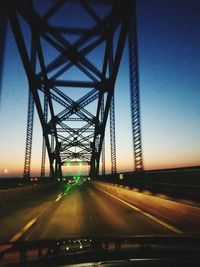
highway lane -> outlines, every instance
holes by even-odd
[[[52,238],[58,239],[67,237],[94,236],[116,236],[123,235],[164,234],[174,234],[170,230],[149,218],[148,218],[139,212],[132,209],[126,205],[104,193],[91,184],[83,184],[81,185],[66,186],[65,190],[57,196],[50,209],[44,211],[42,215],[38,218],[36,218],[36,222],[20,237],[23,240],[51,239]]]
[[[1,222],[0,227],[0,243],[4,243],[7,242],[21,229],[30,221],[34,218],[40,216],[44,211],[49,209],[54,202],[57,195],[60,191],[60,187],[54,187],[53,185],[49,185],[43,186],[37,185],[32,187],[20,189],[12,189],[0,191],[0,218]]]
[[[143,235],[157,235],[183,233],[183,228],[180,222],[176,223],[168,218],[173,213],[168,206],[168,214],[166,217],[167,209],[163,209],[163,204],[161,199],[157,198],[156,207],[159,210],[155,211],[148,208],[155,204],[155,199],[146,199],[144,204],[135,192],[125,189],[106,186],[102,184],[88,183],[79,185],[67,186],[63,188],[32,195],[14,202],[9,203],[10,211],[6,213],[6,209],[0,210],[1,223],[0,234],[0,242],[23,240],[52,239],[51,238],[59,239],[67,237],[94,236]],[[194,216],[190,213],[190,217],[198,218],[197,214],[199,213],[200,209],[196,208]],[[188,222],[188,213],[186,212],[184,218],[182,214],[182,219],[184,223]],[[200,221],[196,221],[196,227],[200,225]],[[173,212],[177,213],[180,211],[176,210]],[[126,195],[122,190],[126,190]],[[131,193],[132,199],[129,198]]]
[[[95,185],[100,189],[110,193],[110,194],[120,198],[120,199],[125,201],[145,212],[166,223],[176,228],[184,233],[192,233],[190,234],[200,233],[200,207],[194,206],[179,202],[168,199],[163,195],[159,196],[150,194],[152,192],[141,193],[136,189],[130,190],[126,188],[115,186],[109,184],[96,182]]]

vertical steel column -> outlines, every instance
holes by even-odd
[[[45,170],[46,154],[46,144],[44,136],[43,138],[42,149],[42,153],[41,168],[41,175],[39,175],[43,178],[45,175]],[[47,123],[48,113],[48,99],[46,93],[44,95],[44,117],[45,123]]]
[[[4,57],[5,49],[6,37],[7,19],[5,15],[5,9],[4,11],[3,1],[0,1],[0,105],[1,103],[1,95],[2,79],[3,71]]]
[[[116,145],[115,128],[115,110],[114,97],[114,93],[111,100],[110,111],[110,134],[111,150],[111,173],[115,173],[117,172],[116,155]]]
[[[28,106],[27,122],[27,126],[26,141],[25,154],[24,171],[23,176],[25,179],[29,179],[30,175],[31,156],[32,150],[32,146],[33,130],[34,112],[34,102],[32,94],[30,89],[29,87]],[[31,66],[33,70],[35,70],[36,62],[36,52],[34,44],[32,39],[31,56]]]
[[[130,74],[130,87],[131,109],[132,121],[133,139],[134,155],[135,171],[142,171],[143,169],[142,145],[141,134],[140,108],[139,89],[139,80],[138,61],[137,40],[136,18],[136,8],[134,8],[133,16],[132,17],[130,21],[129,36],[129,52]]]
[[[114,97],[114,93],[113,91],[113,95],[111,99],[110,108],[110,135],[111,153],[111,173],[115,173],[117,172],[116,155],[116,143],[115,126],[115,108]],[[109,65],[109,69],[110,75],[111,75],[113,67],[113,44],[112,47],[110,51]]]
[[[54,144],[55,146],[54,141],[54,136],[55,135],[51,134],[51,151],[53,154],[54,150]]]
[[[54,135],[55,134],[51,133],[51,152],[53,155],[54,152],[55,147],[54,149],[55,144],[54,139]],[[49,176],[52,177],[53,177],[53,175],[51,171],[51,165],[50,163]]]
[[[102,145],[102,150],[101,154],[102,158],[102,175],[105,175],[105,137]],[[101,123],[103,122],[104,114],[104,95],[102,96],[101,109]]]

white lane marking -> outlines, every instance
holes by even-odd
[[[127,202],[117,197],[112,194],[111,194],[106,191],[104,191],[104,190],[97,187],[96,188],[112,197],[116,199],[124,204],[128,206],[134,210],[153,220],[165,227],[174,232],[178,234],[183,234],[185,233],[180,230],[171,225],[170,225],[167,223],[146,212],[145,212],[142,210]]]
[[[59,201],[62,197],[63,195],[63,193],[60,193],[56,199],[55,202]]]
[[[14,242],[18,240],[24,233],[26,231],[36,222],[37,218],[35,218],[33,219],[26,224],[22,229],[11,238],[9,242]]]

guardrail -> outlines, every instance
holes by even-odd
[[[46,177],[42,178],[38,177],[30,177],[29,179],[25,179],[21,177],[7,177],[5,178],[0,178],[0,190],[12,188],[16,188],[25,187],[37,184],[44,184],[51,183],[55,180],[50,179],[52,178]]]
[[[140,173],[124,173],[110,174],[102,176],[96,177],[96,180],[103,181],[111,183],[130,187],[131,188],[136,188],[140,191],[147,190],[155,194],[156,193],[164,194],[168,195],[173,198],[185,198],[191,200],[200,201],[200,172],[199,168],[195,170],[194,169],[188,170],[176,170],[152,171],[148,171]]]

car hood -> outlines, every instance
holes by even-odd
[[[64,238],[57,240],[53,239],[30,241],[22,241],[12,242],[0,245],[0,260],[5,264],[2,266],[16,265],[25,266],[30,263],[34,266],[59,266],[69,264],[83,264],[95,263],[98,267],[97,263],[106,264],[110,261],[109,266],[126,266],[126,264],[144,261],[147,262],[157,261],[176,260],[187,261],[196,259],[200,264],[200,234],[195,235],[168,235],[156,236],[152,235],[144,236],[105,236]],[[89,267],[94,265],[85,265]]]

